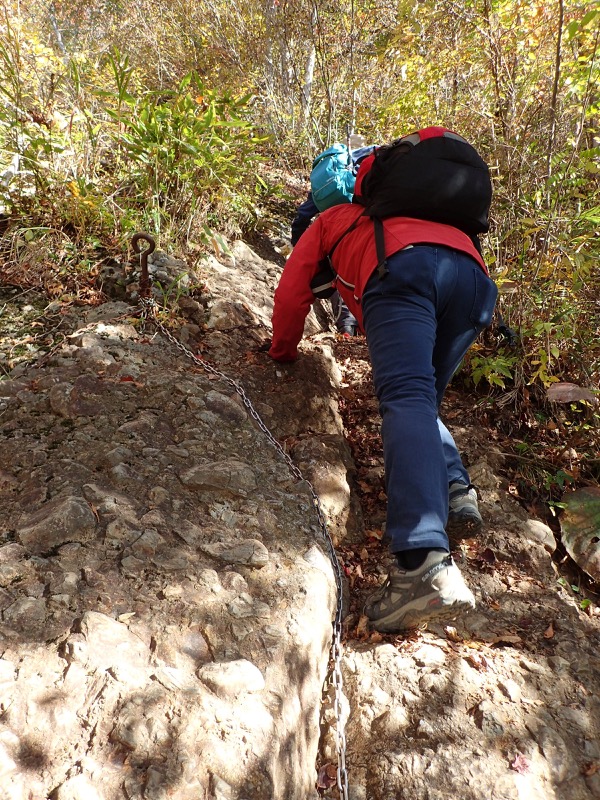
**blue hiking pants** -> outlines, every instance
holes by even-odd
[[[498,288],[470,256],[446,247],[434,245],[415,245],[399,251],[388,259],[389,273],[380,280],[377,269],[368,281],[362,300],[364,324],[373,372],[373,380],[381,415],[388,506],[386,532],[392,553],[419,548],[449,548],[445,530],[448,514],[448,486],[456,480],[469,485],[469,478],[451,435],[437,415],[446,387],[466,352],[483,328],[491,323]]]

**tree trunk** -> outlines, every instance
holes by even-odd
[[[306,126],[310,115],[311,101],[311,94],[314,77],[314,73],[316,61],[316,48],[313,42],[306,62],[301,100],[304,120]]]

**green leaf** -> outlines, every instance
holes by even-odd
[[[591,10],[584,16],[581,22],[581,27],[585,27],[591,22],[595,19],[598,14],[598,10]]]

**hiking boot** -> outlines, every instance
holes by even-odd
[[[449,486],[449,513],[446,529],[448,534],[453,534],[455,538],[467,537],[476,533],[482,526],[482,518],[479,511],[476,490],[472,485],[455,482]]]
[[[475,600],[472,593],[466,585],[450,554],[432,550],[420,568],[410,571],[402,569],[394,564],[386,581],[380,589],[368,598],[364,610],[374,629],[383,633],[391,633],[417,627],[430,620],[454,619],[462,612],[475,608]]]

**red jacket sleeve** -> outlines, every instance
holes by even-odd
[[[296,360],[298,353],[298,346],[303,334],[305,320],[315,299],[309,284],[318,270],[319,262],[324,256],[321,240],[322,226],[318,217],[307,231],[303,234],[286,263],[274,296],[274,307],[272,319],[273,336],[269,355],[274,359],[282,362]]]

